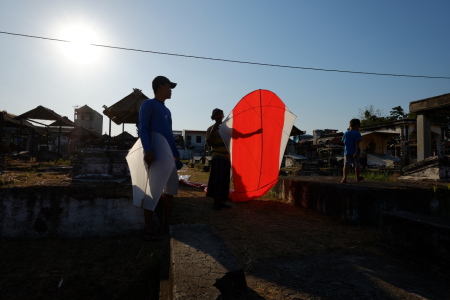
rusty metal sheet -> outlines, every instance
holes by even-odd
[[[27,127],[34,128],[33,124],[30,123],[24,120],[16,120],[14,115],[10,114],[5,111],[0,112],[0,113],[3,118],[3,122],[4,126],[11,127],[20,127],[22,126]]]
[[[71,138],[83,140],[89,138],[96,138],[101,139],[104,137],[93,130],[81,126],[75,128],[68,133],[69,138]]]
[[[66,117],[62,117],[62,118],[50,124],[49,126],[64,126],[73,127],[77,127],[77,125],[69,119]]]
[[[109,107],[104,106],[105,110],[104,109],[103,114],[110,118],[113,122],[119,125],[123,123],[130,124],[136,124],[139,119],[139,113],[140,107],[143,101],[149,99],[141,90],[137,89],[133,89],[133,92],[119,101]]]
[[[61,116],[52,110],[42,106],[39,106],[35,108],[16,117],[15,119],[30,119],[49,120],[58,120],[62,119],[62,116]]]

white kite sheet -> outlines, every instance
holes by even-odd
[[[139,138],[129,151],[129,152],[126,158],[130,171],[133,189],[133,205],[149,210],[154,211],[161,195],[175,166],[174,158],[168,142],[160,133],[153,132],[154,156],[155,159],[149,169],[144,159],[144,152],[141,141]]]

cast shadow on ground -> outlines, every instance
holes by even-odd
[[[324,254],[319,256],[297,258],[273,258],[258,262],[247,274],[247,278],[253,277],[262,279],[270,283],[269,288],[281,298],[292,299],[301,299],[308,297],[327,299],[407,299],[415,298],[426,299],[450,299],[450,288],[445,280],[432,273],[413,268],[393,259],[371,255],[335,255]],[[251,286],[252,279],[248,279]]]

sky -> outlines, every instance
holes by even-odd
[[[306,68],[434,77],[450,77],[450,1],[382,0],[373,1],[233,0],[222,1],[202,0],[183,0],[161,1],[145,0],[47,1],[0,0],[0,31],[18,34],[73,41],[68,43],[0,33],[0,110],[19,115],[41,105],[73,120],[74,107],[87,105],[102,114],[104,105],[111,106],[138,88],[149,97],[153,97],[151,83],[154,77],[162,74],[178,84],[166,104],[171,111],[174,130],[190,129],[203,130],[213,124],[210,118],[213,108],[221,108],[227,116],[239,100],[254,90],[265,89],[276,93],[296,116],[295,126],[309,134],[315,129],[334,129],[345,131],[351,118],[359,117],[361,112],[370,105],[388,115],[393,107],[400,106],[409,113],[409,102],[450,93],[450,79],[439,79],[372,75],[302,69]],[[227,62],[84,45],[95,44],[149,51],[301,68],[278,67]],[[112,136],[120,134],[123,126],[112,123]],[[103,132],[109,132],[109,119],[103,115]],[[125,130],[136,136],[135,124],[126,124]]]

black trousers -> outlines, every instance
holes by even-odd
[[[231,162],[227,159],[219,156],[215,156],[211,161],[211,166],[210,175],[208,183],[208,187],[206,196],[225,201],[228,199],[230,186],[230,176]]]

